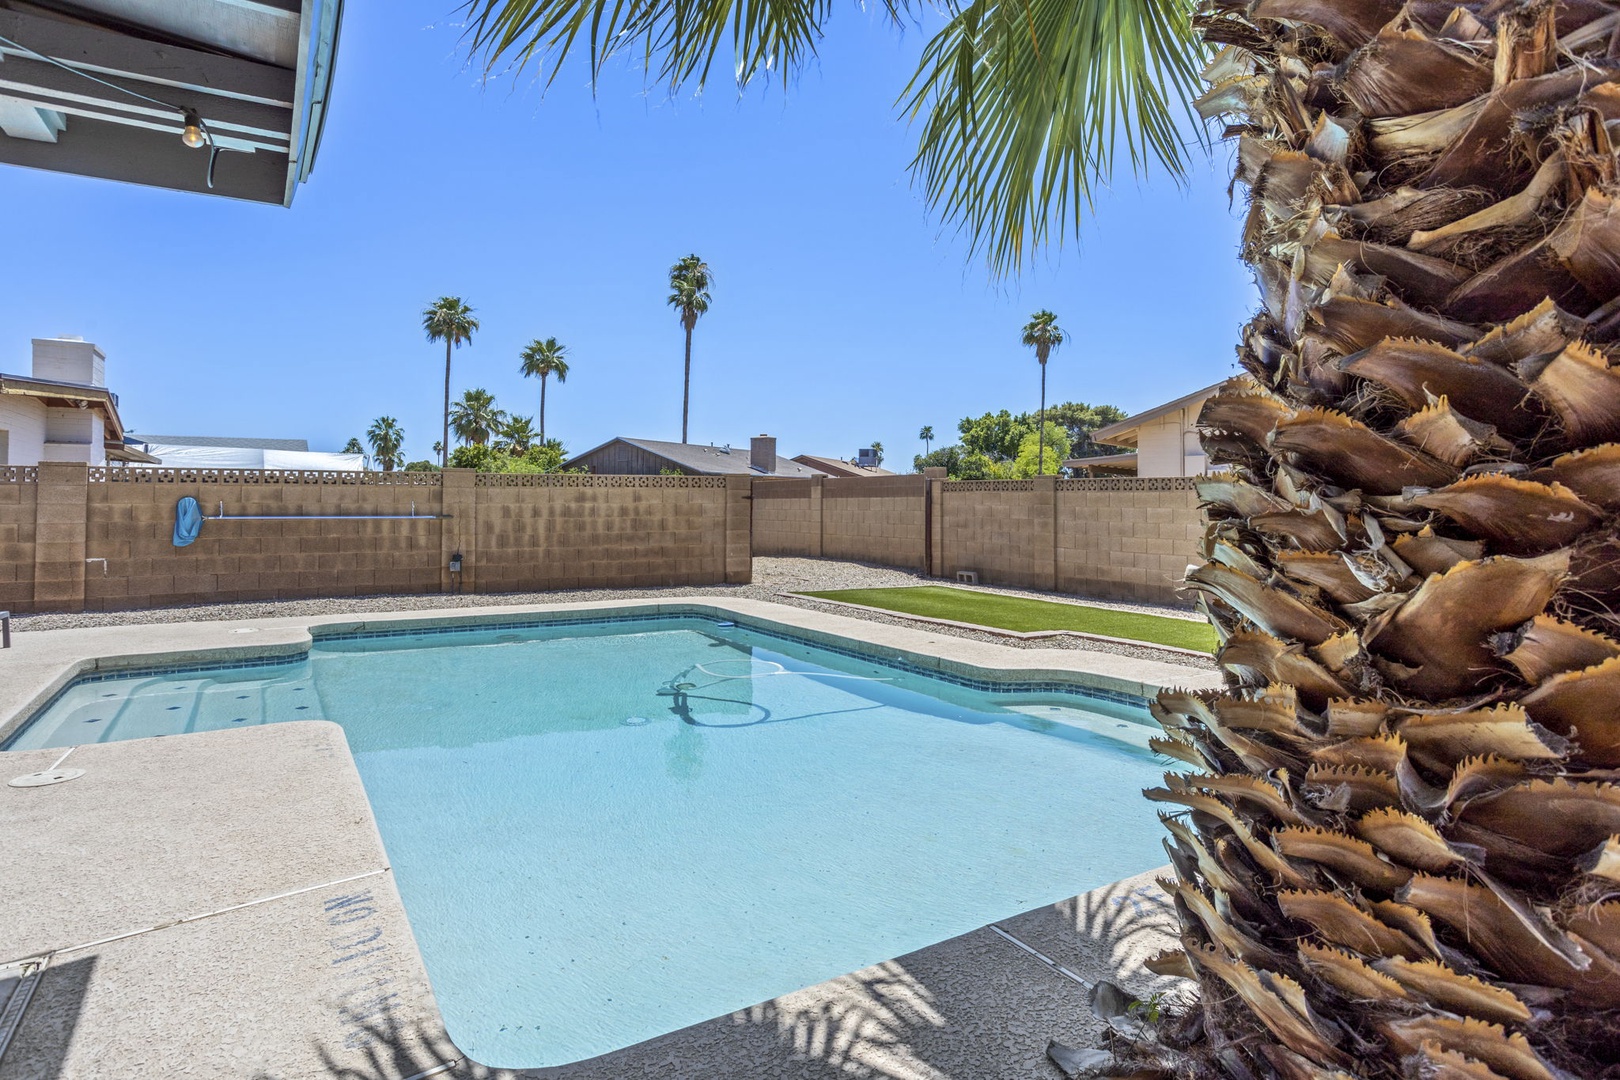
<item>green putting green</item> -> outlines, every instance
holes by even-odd
[[[1214,653],[1217,642],[1213,628],[1205,622],[1002,595],[943,586],[905,587],[808,592],[801,595],[877,608],[895,612],[1023,632],[1069,630]]]

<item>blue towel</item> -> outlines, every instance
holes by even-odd
[[[198,502],[195,498],[187,496],[180,499],[176,508],[176,516],[173,534],[173,545],[178,548],[187,546],[193,543],[200,533],[203,520]]]

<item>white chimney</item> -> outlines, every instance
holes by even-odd
[[[755,470],[769,475],[775,474],[777,467],[777,441],[775,437],[762,434],[751,439],[750,446],[750,465]]]
[[[97,346],[79,337],[64,336],[50,339],[32,339],[32,375],[39,379],[100,387],[105,387],[105,356]]]

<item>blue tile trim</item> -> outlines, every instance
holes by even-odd
[[[926,666],[870,649],[834,645],[758,623],[744,615],[725,619],[694,613],[653,613],[521,619],[436,626],[323,633],[320,627],[310,628],[315,643],[486,633],[490,631],[655,622],[699,622],[718,627],[725,623],[756,634],[844,656],[982,692],[1009,695],[1041,694],[1075,697],[1146,710],[1148,698],[1088,685],[1080,680],[997,680],[977,679]],[[309,652],[205,665],[162,665],[94,671],[76,676],[29,716],[0,746],[3,751],[75,686],[118,679],[162,676],[187,677],[222,671],[289,666],[309,661]]]

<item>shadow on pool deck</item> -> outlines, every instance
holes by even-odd
[[[315,1047],[332,1080],[388,1080],[437,1075],[479,1080],[600,1080],[641,1077],[674,1080],[723,1077],[765,1077],[804,1080],[863,1077],[891,1080],[992,1080],[1059,1076],[1043,1053],[1049,1037],[1080,1046],[1097,1041],[1102,1031],[1087,1009],[1084,988],[987,927],[886,962],[584,1062],[533,1070],[492,1069],[464,1061],[446,1067],[462,1055],[439,1033],[368,1025],[374,1044],[364,1052],[368,1063],[342,1062],[320,1046]],[[1170,942],[1174,921],[1167,899],[1145,874],[995,924],[1083,979],[1114,978],[1142,996],[1175,983],[1144,971],[1141,961]],[[254,1080],[291,1080],[290,1076],[264,1071]]]

